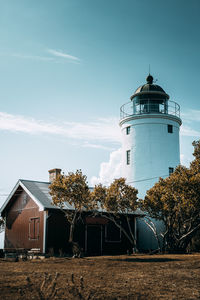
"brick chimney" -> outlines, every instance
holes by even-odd
[[[56,179],[61,173],[61,169],[57,168],[53,168],[55,169],[52,169],[48,171],[49,173],[49,182],[52,183],[54,179]]]

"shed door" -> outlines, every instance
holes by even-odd
[[[86,228],[86,251],[88,255],[101,255],[102,253],[102,225],[87,225]]]

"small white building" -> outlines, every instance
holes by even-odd
[[[122,134],[122,176],[127,179],[127,183],[138,189],[138,196],[143,199],[147,191],[159,180],[159,177],[168,177],[180,163],[179,133],[182,122],[180,118],[180,106],[175,102],[169,100],[169,96],[160,86],[153,83],[153,77],[149,74],[146,79],[147,83],[137,88],[134,94],[130,97],[130,101],[122,106],[120,111],[121,115],[120,123]],[[151,249],[155,248],[153,236],[149,235],[144,238],[144,235],[140,233],[142,248],[146,248]],[[140,230],[144,223],[138,226]]]

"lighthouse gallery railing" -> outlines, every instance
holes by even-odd
[[[176,116],[180,118],[180,108],[179,104],[173,101],[168,101],[164,103],[160,104],[156,103],[156,101],[154,105],[152,99],[145,99],[145,104],[137,103],[134,101],[130,101],[121,106],[120,111],[120,119],[123,119],[127,117],[135,115],[150,114],[165,114],[172,115]],[[156,99],[157,101],[160,99]]]

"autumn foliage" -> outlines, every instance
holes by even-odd
[[[77,170],[75,173],[71,172],[66,175],[59,175],[51,184],[49,188],[53,203],[61,209],[62,209],[67,219],[70,224],[70,231],[69,242],[73,242],[73,237],[75,225],[80,217],[82,212],[91,209],[90,192],[87,182],[87,176],[83,175],[81,170]]]
[[[74,173],[72,172],[67,175],[60,175],[54,180],[50,186],[50,193],[52,196],[53,204],[62,209],[70,225],[70,229],[69,242],[73,242],[74,232],[75,227],[83,212],[89,211],[93,216],[100,215],[112,221],[124,234],[128,239],[134,248],[136,246],[136,242],[134,234],[132,231],[131,222],[131,214],[137,209],[137,190],[134,188],[126,184],[124,178],[115,179],[109,187],[105,187],[100,184],[96,186],[92,192],[89,189],[86,176],[82,174],[81,170],[78,170]],[[122,215],[126,218],[128,229],[128,231],[122,227],[120,218]]]
[[[95,186],[94,191],[90,194],[93,202],[93,207],[99,208],[99,214],[100,214],[114,223],[123,233],[127,238],[132,245],[133,248],[136,249],[136,238],[132,230],[134,226],[131,226],[131,221],[133,221],[132,214],[137,208],[138,205],[137,200],[137,195],[138,191],[133,187],[126,184],[124,178],[120,178],[114,180],[108,188],[100,184]],[[121,218],[122,214],[126,221],[128,229],[121,225]]]
[[[185,252],[189,243],[200,227],[200,142],[193,142],[194,152],[193,154],[195,158],[189,168],[182,166],[178,166],[175,171],[175,172],[165,179],[160,178],[159,182],[154,185],[148,192],[142,204],[144,210],[148,212],[150,216],[164,222],[165,227],[165,231],[163,234],[163,249],[174,252],[178,251]]]
[[[189,168],[180,165],[176,169],[170,176],[164,179],[160,178],[158,183],[148,190],[144,200],[138,201],[137,195],[137,191],[134,187],[127,185],[124,178],[115,179],[108,188],[100,184],[95,186],[92,192],[89,189],[86,176],[79,170],[74,173],[70,173],[67,175],[60,175],[50,186],[50,194],[52,195],[53,203],[63,210],[70,224],[70,234],[69,241],[73,241],[73,234],[75,225],[84,210],[92,212],[94,216],[98,214],[110,220],[122,231],[134,248],[136,248],[136,240],[132,229],[131,222],[133,221],[131,216],[134,211],[139,207],[149,216],[158,220],[162,221],[165,227],[165,232],[163,232],[163,245],[161,249],[174,252],[185,252],[187,247],[196,233],[200,230],[200,141],[193,142],[194,150],[194,159]],[[126,221],[127,227],[122,227],[120,219],[122,215]],[[156,228],[154,231],[156,237]]]

